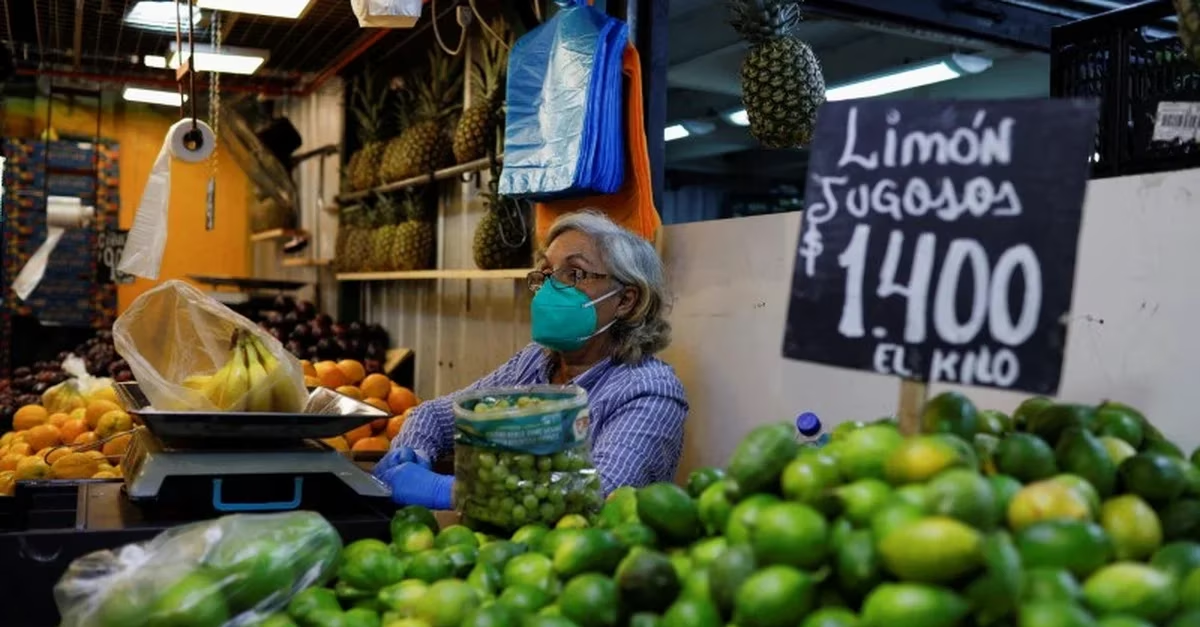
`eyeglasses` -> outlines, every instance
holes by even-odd
[[[590,279],[603,279],[608,278],[609,274],[590,272],[576,268],[565,267],[550,271],[534,270],[527,275],[527,283],[530,291],[537,292],[545,283],[548,278],[554,278],[558,285],[563,288],[576,287],[579,282]]]

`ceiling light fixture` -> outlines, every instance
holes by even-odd
[[[177,23],[183,26],[185,32],[189,29],[185,26],[189,23],[188,14],[188,7],[186,3],[177,3],[173,0],[140,0],[133,5],[124,17],[124,22],[132,26],[148,30],[167,32],[175,32]],[[194,11],[191,24],[198,24],[202,18],[201,11]]]
[[[244,48],[223,45],[218,53],[212,44],[195,44],[195,70],[200,71],[249,75],[253,74],[265,63],[269,56],[269,51],[260,49]],[[166,57],[165,66],[171,69],[177,69],[183,60],[188,59],[188,45],[184,43],[182,55],[177,51],[175,42],[171,42],[171,53]],[[165,67],[158,64],[162,58],[154,55],[146,55],[143,62],[149,67]]]
[[[990,68],[994,63],[991,59],[974,55],[954,54],[949,57],[894,69],[827,89],[826,101],[836,101],[875,97],[913,89],[983,72]],[[722,116],[731,124],[738,126],[749,126],[749,120],[745,109],[739,109]]]
[[[664,141],[671,141],[688,137],[691,133],[681,124],[674,124],[664,128]]]
[[[134,87],[125,87],[123,94],[123,98],[127,101],[178,107],[182,105],[188,98],[176,91],[157,90]]]
[[[197,8],[291,19],[296,19],[302,16],[314,0],[260,0],[256,1],[238,0],[197,0],[196,4]]]

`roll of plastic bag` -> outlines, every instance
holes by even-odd
[[[553,17],[518,40],[510,53],[506,89],[507,102],[504,163],[499,182],[499,193],[509,196],[544,199],[593,191],[588,173],[597,168],[587,165],[605,157],[595,154],[598,129],[591,125],[590,118],[596,114],[593,90],[621,87],[620,47],[612,64],[612,55],[604,55],[606,40],[615,35],[627,39],[627,25],[588,6],[581,0],[574,0]],[[619,121],[621,108],[615,110]]]
[[[73,197],[49,196],[46,200],[46,212],[47,238],[27,261],[13,280],[12,289],[22,301],[26,300],[38,286],[44,277],[52,253],[68,228],[80,228],[90,222],[94,215],[94,208],[82,205],[81,199]]]
[[[168,130],[162,146],[153,166],[140,202],[117,269],[121,272],[153,280],[158,278],[167,238],[168,210],[170,195],[170,167],[173,159],[189,163],[198,163],[210,158],[218,142],[212,130],[204,121],[185,119],[174,124]]]

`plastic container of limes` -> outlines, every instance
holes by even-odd
[[[602,504],[601,483],[590,457],[588,400],[586,391],[578,386],[546,386],[480,389],[462,396],[455,401],[455,507],[467,520],[510,532],[528,523],[553,524],[568,514],[592,515]]]

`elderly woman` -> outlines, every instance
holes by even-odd
[[[395,502],[448,510],[454,477],[432,473],[429,463],[452,450],[454,426],[452,407],[456,395],[477,388],[542,384],[576,384],[589,393],[592,455],[605,495],[620,486],[639,486],[673,479],[681,455],[683,427],[688,408],[682,386],[672,368],[654,356],[668,345],[670,328],[664,317],[667,308],[664,270],[656,251],[647,241],[625,230],[598,213],[583,212],[564,215],[550,229],[545,250],[538,256],[537,269],[530,274],[532,343],[505,364],[461,392],[426,402],[413,410],[389,452],[375,467],[374,474],[390,486]]]

